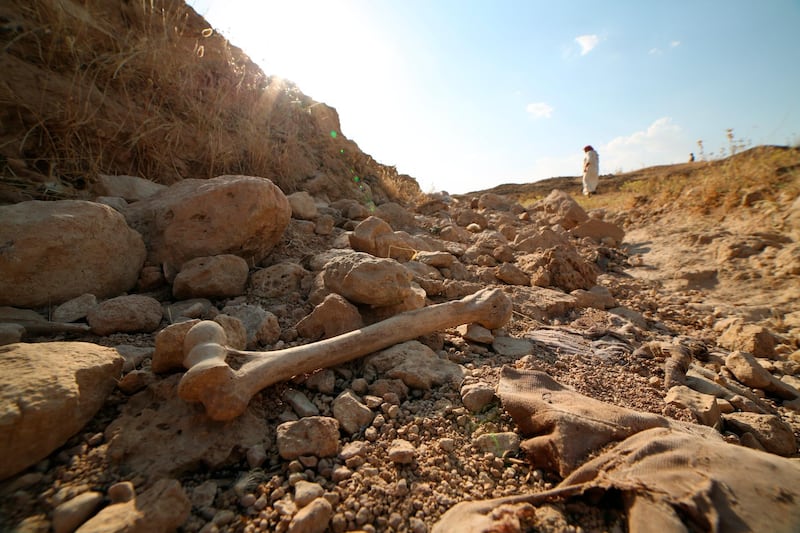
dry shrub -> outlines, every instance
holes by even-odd
[[[685,165],[680,165],[681,171],[630,181],[620,186],[620,191],[654,205],[668,204],[672,207],[703,213],[731,211],[754,202],[775,201],[783,194],[786,198],[795,198],[800,191],[800,149],[775,146],[760,146],[720,160],[691,164],[689,172],[683,172]]]
[[[208,178],[223,174],[244,174],[267,177],[289,194],[304,187],[305,182],[321,173],[338,184],[330,192],[339,198],[360,194],[352,175],[375,177],[382,196],[397,200],[411,194],[396,185],[397,172],[377,163],[342,136],[332,137],[330,131],[340,132],[336,111],[307,97],[292,82],[266,75],[241,51],[215,32],[183,0],[78,1],[74,0],[7,0],[0,8],[0,68],[4,73],[0,88],[0,167],[4,186],[0,191],[7,202],[29,198],[86,196],[97,174],[131,174],[169,185],[184,178]]]

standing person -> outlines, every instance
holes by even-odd
[[[583,195],[588,196],[594,194],[597,188],[599,180],[599,158],[598,154],[590,144],[584,147],[585,155],[583,165],[583,176],[582,180],[583,186]]]

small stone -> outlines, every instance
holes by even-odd
[[[319,415],[319,410],[315,404],[309,400],[307,396],[300,391],[293,389],[288,389],[283,393],[283,398],[292,408],[299,417],[307,417]]]
[[[461,390],[462,400],[466,408],[473,412],[479,412],[485,408],[493,399],[495,394],[494,388],[485,383],[476,383],[464,386]]]
[[[409,464],[414,461],[416,454],[416,450],[412,444],[408,441],[403,439],[395,439],[389,447],[388,453],[389,459],[396,464]]]
[[[322,496],[324,494],[324,490],[322,486],[316,483],[305,481],[300,481],[294,486],[295,491],[294,500],[298,508],[303,508],[317,498]]]
[[[52,525],[54,533],[71,533],[87,520],[99,506],[103,499],[102,493],[91,491],[87,491],[59,505],[53,512],[53,518]]]
[[[453,452],[455,448],[455,443],[454,439],[450,438],[442,438],[438,441],[440,449],[448,453]]]
[[[134,499],[136,495],[134,485],[129,481],[125,481],[119,482],[109,487],[108,494],[112,504],[128,502]]]
[[[520,444],[520,437],[516,433],[510,432],[502,433],[490,433],[482,434],[473,441],[474,445],[481,450],[486,452],[490,452],[499,457],[507,453],[515,453],[519,450]]]
[[[265,448],[263,444],[258,444],[251,447],[247,450],[246,457],[248,464],[251,468],[256,468],[261,466],[265,461],[267,456]]]
[[[221,510],[216,512],[212,520],[213,523],[218,526],[221,526],[229,524],[234,521],[236,517],[235,513],[230,510]]]
[[[318,497],[306,506],[299,510],[295,515],[288,527],[288,533],[321,533],[326,530],[333,514],[333,509],[331,504],[323,497]]]
[[[334,483],[338,483],[348,479],[352,476],[353,472],[348,468],[344,466],[338,466],[333,469],[332,473],[331,478]]]

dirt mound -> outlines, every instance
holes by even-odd
[[[217,33],[183,1],[159,0],[152,2],[78,2],[70,0],[46,0],[33,3],[15,0],[0,5],[0,69],[4,74],[0,90],[0,176],[0,202],[11,203],[28,199],[86,198],[98,174],[134,175],[167,185],[186,178],[208,178],[229,173],[268,177],[287,194],[303,189],[330,199],[355,198],[377,201],[408,199],[420,193],[416,181],[374,161],[341,133],[336,109],[307,97],[293,83],[265,74],[243,52]]]

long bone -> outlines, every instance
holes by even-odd
[[[478,323],[490,329],[501,327],[511,318],[512,303],[501,289],[484,289],[462,299],[434,305],[396,315],[380,322],[318,342],[270,352],[249,352],[227,348],[224,330],[215,322],[203,321],[192,327],[184,338],[184,366],[188,369],[178,385],[178,394],[185,402],[202,402],[209,417],[219,421],[231,420],[244,413],[253,395],[269,386],[289,379],[293,376],[344,363],[384,348],[440,330],[468,323]],[[236,371],[225,362],[227,354],[244,355],[249,359]]]

